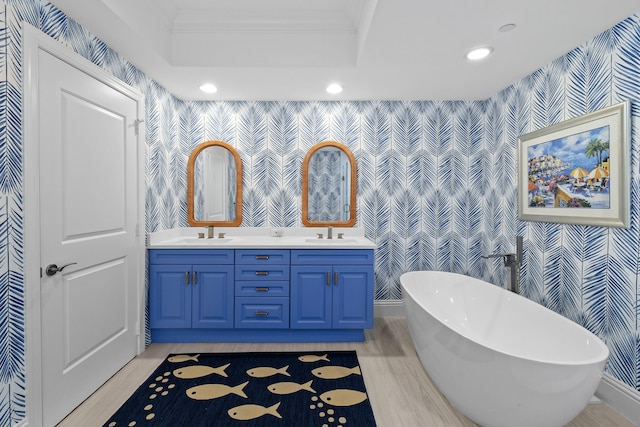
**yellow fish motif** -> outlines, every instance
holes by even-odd
[[[330,405],[337,406],[352,406],[361,403],[367,399],[366,393],[354,390],[346,389],[338,389],[334,390],[328,391],[319,396],[322,401]]]
[[[313,393],[317,392],[312,388],[312,384],[313,380],[311,380],[306,383],[302,384],[291,382],[281,382],[272,384],[267,387],[268,390],[275,394],[283,395],[295,393],[302,390],[306,390]]]
[[[244,387],[250,382],[247,381],[234,387],[229,386],[222,384],[205,384],[192,387],[186,390],[186,393],[189,398],[196,400],[210,400],[226,396],[230,394],[234,394],[247,399],[247,395],[243,391]]]
[[[279,369],[271,367],[258,367],[247,370],[246,373],[250,376],[256,378],[264,378],[272,376],[278,374],[286,375],[287,376],[291,376],[287,371],[289,367],[289,364]]]
[[[352,368],[342,367],[344,366],[324,366],[314,369],[311,371],[313,375],[319,378],[328,379],[338,379],[346,377],[353,374],[361,375],[361,371],[359,365]]]
[[[173,371],[173,375],[178,378],[185,379],[190,379],[199,378],[210,375],[215,373],[216,374],[225,377],[229,377],[224,370],[231,364],[229,363],[219,367],[213,367],[202,365],[195,365],[182,367],[177,369]]]
[[[278,418],[283,418],[277,411],[281,403],[282,402],[276,404],[269,407],[264,407],[259,405],[253,404],[248,404],[235,407],[228,410],[228,415],[232,418],[238,420],[250,420],[261,417],[268,414]]]
[[[328,355],[329,354],[325,354],[323,355],[304,355],[299,357],[298,359],[303,362],[308,363],[322,361],[320,360],[329,362]]]
[[[193,361],[198,362],[198,357],[201,355],[199,354],[193,356],[189,355],[177,355],[169,357],[168,360],[169,362],[176,363],[188,361]]]

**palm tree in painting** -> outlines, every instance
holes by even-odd
[[[602,163],[602,154],[609,150],[610,144],[608,141],[604,142],[598,138],[594,138],[596,139],[591,140],[587,146],[585,150],[585,155],[588,157],[597,157],[597,164],[599,167]]]

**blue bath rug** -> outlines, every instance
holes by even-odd
[[[239,426],[250,427],[294,426],[299,427],[375,427],[376,423],[368,398],[355,350],[334,352],[294,352],[171,354],[103,426],[110,427],[148,426],[185,427]]]

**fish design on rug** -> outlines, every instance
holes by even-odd
[[[198,362],[198,357],[199,359],[200,354],[195,354],[197,355],[178,355],[172,356],[167,359],[170,362],[174,363],[178,363],[188,361],[193,361]]]
[[[341,366],[324,366],[314,369],[311,371],[313,375],[319,378],[326,379],[337,379],[344,378],[353,374],[361,375],[361,371],[359,365],[352,368],[349,368]]]
[[[323,393],[319,396],[322,401],[330,405],[337,406],[352,406],[361,403],[367,399],[367,394],[356,390],[344,389],[336,389]]]
[[[173,375],[178,378],[185,379],[192,379],[199,378],[210,375],[214,373],[223,377],[229,377],[224,370],[231,364],[229,363],[219,367],[214,367],[202,365],[197,365],[187,366],[180,368],[173,371]]]
[[[328,355],[329,354],[325,354],[323,355],[303,355],[298,357],[298,358],[301,362],[310,363],[321,361],[325,361],[329,362]]]
[[[281,382],[272,384],[267,387],[269,391],[275,394],[282,395],[290,394],[305,390],[313,393],[317,393],[312,387],[313,380],[311,380],[306,383],[302,384],[291,382]]]
[[[196,400],[210,400],[226,396],[232,394],[245,398],[247,397],[243,390],[245,386],[250,382],[247,381],[234,387],[228,386],[224,384],[205,384],[192,387],[186,390],[186,393],[189,398]]]
[[[247,370],[246,373],[250,376],[256,378],[264,378],[272,376],[277,374],[281,374],[287,376],[291,376],[287,371],[290,365],[287,365],[279,369],[271,367],[257,367]]]
[[[282,402],[278,402],[278,403],[269,407],[266,407],[254,404],[250,404],[242,405],[232,408],[228,410],[228,415],[232,418],[238,420],[250,420],[258,418],[268,414],[281,419],[282,417],[277,411],[281,403]]]

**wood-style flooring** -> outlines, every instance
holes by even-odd
[[[417,356],[404,318],[398,317],[376,318],[374,329],[366,331],[366,341],[361,343],[210,343],[180,344],[152,344],[144,352],[129,363],[60,423],[59,427],[81,427],[102,426],[112,413],[116,411],[165,358],[170,353],[281,351],[309,351],[356,350],[373,410],[379,427],[470,427],[476,425],[452,407],[434,386],[425,372]],[[573,427],[634,427],[634,423],[603,403],[589,406],[567,426]]]

